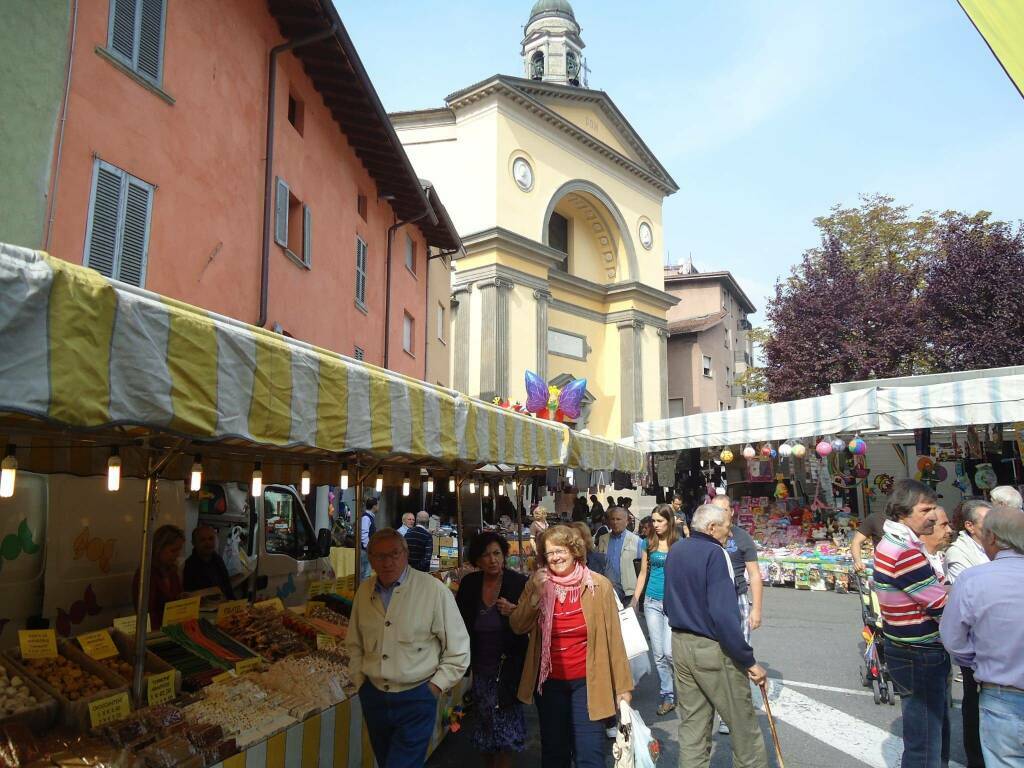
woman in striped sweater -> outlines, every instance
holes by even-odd
[[[950,660],[939,639],[939,622],[947,597],[946,590],[939,581],[919,537],[931,534],[936,526],[937,495],[934,490],[917,481],[907,479],[896,483],[887,503],[883,538],[875,549],[874,579],[883,621],[884,648],[889,673],[901,698],[904,746],[901,768],[939,768],[949,764],[949,723],[948,708]]]

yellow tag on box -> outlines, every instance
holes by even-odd
[[[199,610],[201,598],[197,596],[168,602],[165,604],[163,616],[163,625],[170,625],[179,624],[191,620],[197,620],[199,616]]]
[[[175,698],[175,670],[170,670],[163,673],[151,675],[148,679],[147,694],[148,705],[153,706],[165,703]]]
[[[284,609],[283,601],[277,597],[270,599],[255,603],[254,603],[253,607],[259,609],[270,608],[281,613]]]
[[[83,634],[77,638],[82,650],[89,656],[95,659],[100,660],[117,656],[119,652],[107,630],[103,629],[98,631]]]
[[[323,581],[310,581],[308,585],[308,596],[311,597],[317,596],[323,594]]]
[[[130,713],[130,704],[127,691],[113,696],[93,701],[88,705],[91,724],[94,728],[127,718]]]
[[[339,644],[339,639],[323,633],[318,633],[316,639],[317,650],[328,651],[332,651],[336,650]]]
[[[137,625],[137,617],[132,615],[113,619],[113,627],[118,630],[134,638]],[[146,621],[146,627],[147,635],[151,630],[151,621],[147,612]]]
[[[213,677],[211,680],[212,683],[219,683],[227,681],[231,679],[236,676],[234,671],[230,670],[218,675]]]
[[[258,670],[262,660],[258,657],[253,657],[251,658],[245,659],[236,663],[235,668],[236,674],[240,675],[250,671]]]
[[[218,624],[225,618],[245,611],[248,604],[246,600],[238,600],[223,602],[218,607],[216,619]]]
[[[58,655],[55,631],[51,629],[45,630],[19,630],[19,642],[22,659],[35,659],[54,658]]]

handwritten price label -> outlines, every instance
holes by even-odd
[[[326,651],[334,651],[338,649],[342,642],[337,638],[323,633],[318,633],[316,639],[317,650]]]
[[[149,705],[153,706],[165,703],[175,698],[175,677],[176,673],[173,669],[166,672],[153,675],[148,678],[147,699]]]
[[[88,633],[81,635],[77,638],[82,650],[89,656],[95,659],[100,660],[113,657],[118,655],[118,651],[108,631],[105,629]]]
[[[191,620],[198,620],[201,597],[197,596],[168,602],[164,605],[163,624],[168,625],[179,624]]]
[[[247,605],[247,601],[243,599],[221,603],[218,607],[216,619],[218,624],[224,619],[228,617],[245,611]]]
[[[94,728],[127,718],[130,713],[130,704],[127,691],[113,696],[94,701],[88,704],[91,724]]]
[[[245,659],[236,663],[235,668],[236,674],[241,675],[250,671],[258,670],[260,666],[261,660],[259,657],[253,657],[251,658]]]
[[[137,618],[134,614],[130,616],[121,617],[113,619],[113,627],[118,630],[132,637],[136,636]],[[146,620],[146,627],[147,635],[151,630],[151,622],[147,613]]]
[[[19,630],[19,642],[22,659],[35,659],[54,658],[58,655],[55,630],[49,629],[47,630]]]

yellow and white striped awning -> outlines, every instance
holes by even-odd
[[[570,435],[568,465],[570,467],[587,471],[592,470],[603,470],[633,473],[640,472],[643,466],[643,453],[636,449],[602,438],[573,431]]]
[[[452,466],[459,463],[494,463],[540,467],[565,465],[570,434],[564,425],[535,419],[155,294],[102,277],[97,272],[28,249],[0,244],[0,436],[12,437],[21,420],[39,420],[68,429],[67,434],[117,430],[129,435],[177,435],[205,445],[264,451],[270,463],[295,452],[321,458],[356,453],[384,459],[397,457]],[[75,471],[53,451],[36,451],[38,471]],[[218,453],[212,449],[203,462],[216,467]],[[100,456],[78,460],[81,465],[96,465]],[[186,461],[171,476],[187,473]],[[126,461],[125,473],[137,473]]]

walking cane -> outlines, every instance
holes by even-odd
[[[772,739],[779,768],[785,768],[779,739],[774,719],[771,710],[767,690],[766,682],[762,682],[758,685],[761,691],[766,712],[770,728]]]

